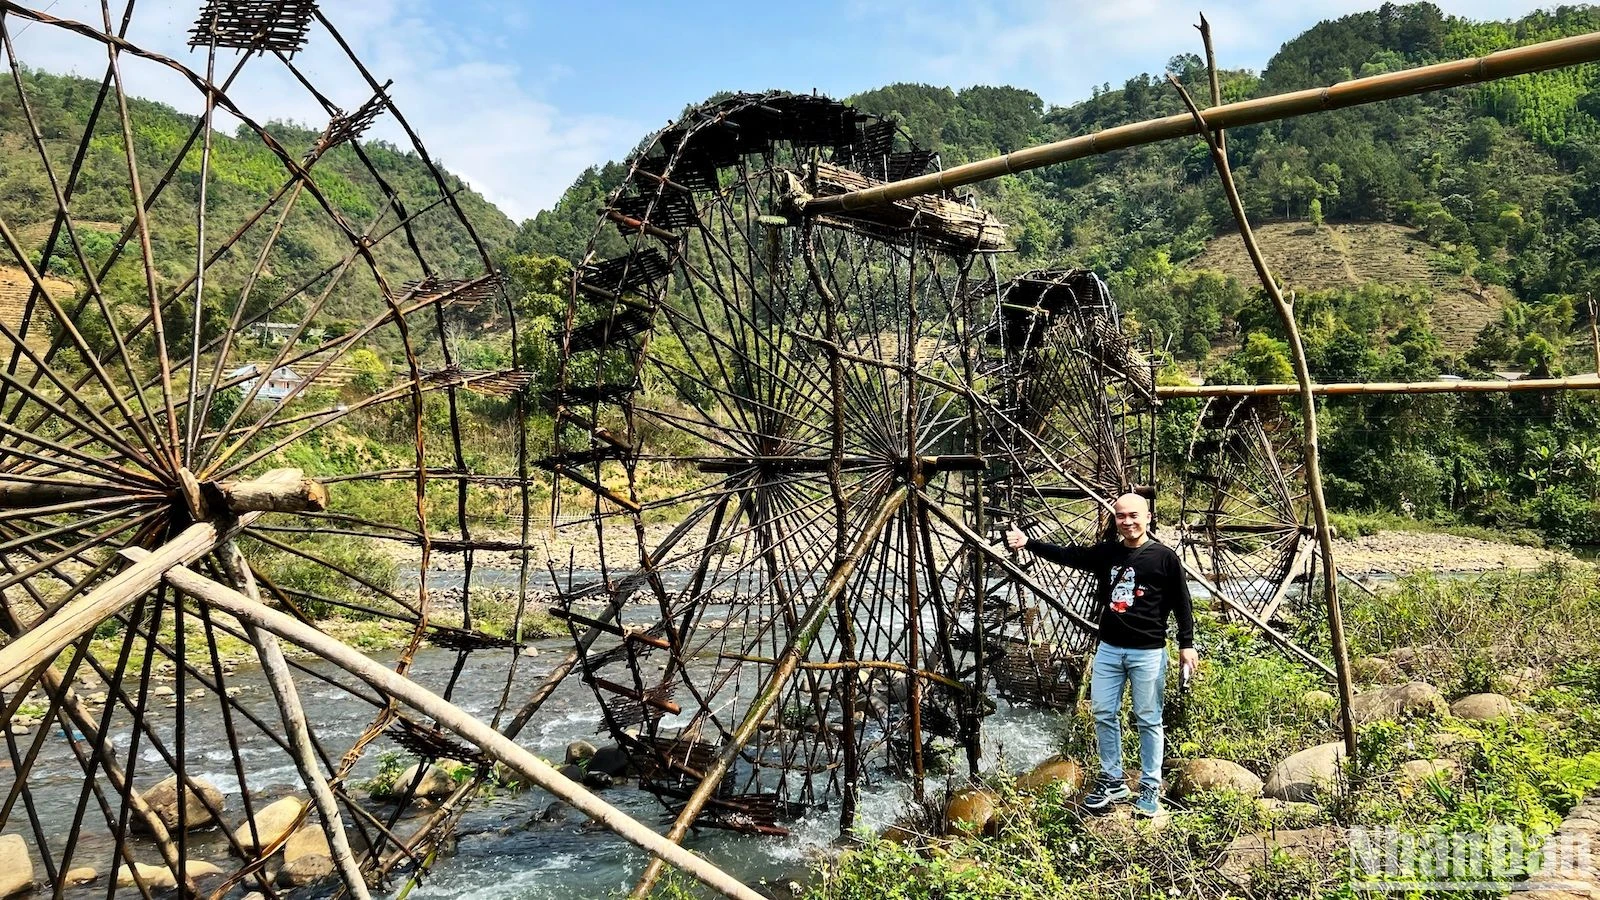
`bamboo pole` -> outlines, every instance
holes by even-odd
[[[380,693],[423,714],[628,841],[667,861],[725,896],[739,900],[763,900],[760,894],[720,869],[651,830],[561,774],[555,768],[448,701],[346,645],[285,614],[250,599],[246,595],[204,577],[181,565],[167,569],[163,577],[177,590],[310,651],[370,685]],[[141,548],[125,548],[120,554],[140,565],[149,563],[155,555]]]
[[[1180,83],[1169,75],[1169,81],[1178,92],[1193,119],[1196,130],[1205,138],[1243,241],[1258,276],[1284,327],[1296,373],[1304,421],[1303,438],[1306,482],[1315,520],[1324,573],[1324,586],[1332,649],[1339,688],[1342,728],[1346,751],[1353,759],[1357,752],[1353,711],[1353,687],[1338,595],[1337,571],[1333,554],[1332,531],[1320,470],[1316,401],[1306,354],[1292,306],[1282,293],[1256,242],[1233,178],[1226,153],[1218,142],[1212,126]],[[1201,31],[1210,58],[1211,37],[1208,24],[1202,20]],[[1593,35],[1595,47],[1600,50],[1600,35]]]
[[[163,572],[175,566],[187,565],[202,557],[254,521],[261,513],[248,512],[236,518],[199,522],[182,531],[157,550],[65,606],[44,621],[33,623],[27,631],[0,648],[0,688],[8,687],[34,669],[52,659],[57,653],[160,582]],[[267,473],[257,484],[286,486],[297,491],[303,478],[299,470],[281,469]]]
[[[333,861],[350,896],[356,900],[370,900],[366,882],[349,845],[336,799],[320,767],[303,708],[286,659],[275,635],[264,631],[252,623],[242,622],[247,637],[255,647],[265,676],[281,713],[292,758],[319,814],[320,824],[327,840]],[[223,570],[237,589],[254,602],[261,603],[258,585],[247,561],[234,540],[228,540],[220,546],[217,554]]]
[[[806,215],[818,215],[859,210],[1093,155],[1198,134],[1204,130],[1230,128],[1342,108],[1600,60],[1600,32],[1498,51],[1489,55],[1341,82],[1333,85],[1211,107],[1193,115],[1186,113],[1124,125],[955,167],[946,170],[844,194],[808,199],[802,204]]]
[[[1308,386],[1311,393],[1318,396],[1472,393],[1501,393],[1576,390],[1600,390],[1600,375],[1582,375],[1555,378],[1508,380],[1446,380],[1411,382],[1357,382],[1313,383]],[[1156,394],[1159,399],[1221,397],[1276,396],[1298,395],[1302,389],[1301,385],[1276,383],[1255,385],[1157,385]]]
[[[833,569],[819,596],[810,604],[797,624],[785,650],[736,730],[713,764],[708,767],[665,838],[675,844],[682,839],[711,795],[719,786],[735,760],[759,729],[789,679],[799,667],[837,598],[842,594],[859,562],[909,496],[909,487],[902,486],[884,498],[848,553]],[[661,872],[661,856],[648,866],[631,893],[632,900],[641,900],[648,895]]]

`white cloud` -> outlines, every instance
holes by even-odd
[[[585,166],[624,155],[647,127],[602,114],[563,112],[535,93],[553,74],[547,70],[525,72],[511,51],[492,36],[470,34],[441,17],[429,17],[419,0],[349,0],[328,6],[327,14],[378,82],[392,79],[391,96],[433,156],[517,220],[552,205]],[[255,121],[286,120],[320,127],[328,116],[286,68],[270,57],[250,60],[228,95]],[[19,60],[29,66],[99,79],[107,58],[102,44],[47,25],[23,23],[10,19]],[[198,0],[140,0],[128,38],[138,46],[168,55],[203,75],[206,53],[187,48],[187,32],[201,4]],[[330,36],[314,24],[306,47],[293,62],[336,106],[352,111],[371,96],[370,88]],[[204,100],[184,79],[156,65],[124,57],[123,72],[128,91],[198,115]],[[97,0],[57,0],[48,14],[101,28],[102,16]],[[409,149],[409,141],[391,117],[381,116],[368,135]],[[239,57],[231,51],[219,53],[217,78],[220,82]]]

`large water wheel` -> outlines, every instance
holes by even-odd
[[[1063,630],[1085,627],[1078,600],[1063,600],[996,547],[999,515],[1088,522],[1094,490],[1066,497],[1060,471],[1087,472],[1097,486],[1125,484],[1111,421],[1084,431],[1067,407],[1103,417],[1097,385],[1075,384],[1047,397],[1034,369],[1083,372],[1067,330],[1031,329],[1008,311],[991,262],[1004,227],[968,202],[949,196],[919,198],[857,215],[805,216],[802,201],[937,167],[937,156],[912,145],[893,124],[826,99],[787,95],[741,95],[699,109],[642,143],[574,278],[563,346],[562,381],[551,394],[558,422],[552,471],[555,527],[592,531],[599,559],[569,566],[561,592],[585,681],[595,690],[608,732],[632,753],[643,781],[686,823],[770,834],[800,810],[837,802],[842,828],[853,822],[857,794],[879,779],[908,777],[920,793],[924,774],[949,763],[977,771],[991,672],[1006,665],[1005,641],[1085,642]],[[1031,607],[1049,603],[1056,632],[1020,637],[1006,611],[995,612],[1008,584],[1021,585]]]
[[[450,350],[456,324],[506,318],[500,285],[449,181],[417,142],[413,164],[431,173],[413,188],[391,184],[360,139],[373,120],[400,114],[314,4],[213,1],[200,11],[191,42],[206,66],[201,72],[117,38],[116,21],[86,25],[7,3],[0,22],[6,64],[7,167],[48,188],[41,205],[0,207],[0,266],[11,292],[0,320],[0,619],[7,770],[0,779],[0,832],[22,836],[58,898],[72,868],[131,869],[141,893],[200,858],[224,862],[223,882],[272,893],[264,867],[288,838],[321,841],[356,897],[392,867],[419,862],[487,768],[487,758],[359,680],[170,587],[180,570],[309,622],[339,610],[398,643],[391,668],[448,697],[478,651],[494,654],[493,678],[515,671],[516,634],[486,634],[474,624],[474,517],[527,507],[511,461],[499,475],[469,466],[461,439],[470,410],[511,409],[527,379],[518,372],[465,370]],[[77,46],[86,70],[106,71],[85,125],[40,127],[42,76],[29,71],[18,25]],[[466,763],[469,784],[432,816],[398,825],[420,779],[394,785],[395,803],[373,805],[353,785],[372,772],[371,747]],[[225,93],[242,71],[276,66],[305,87],[307,104],[328,120],[321,132],[258,122]],[[294,55],[309,41],[327,41],[367,95],[327,98]],[[193,119],[129,99],[123,80],[157,71],[194,85]],[[441,555],[461,557],[455,592],[442,598],[422,576]],[[412,667],[424,640],[452,650],[450,664]],[[520,448],[523,416],[508,413],[500,440]],[[267,677],[230,657],[241,646],[260,655]],[[267,806],[292,810],[289,827],[268,829]],[[327,718],[304,718],[299,697],[315,695]],[[252,194],[245,177],[270,180],[269,193]]]

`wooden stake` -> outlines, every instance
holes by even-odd
[[[319,814],[320,823],[328,842],[333,861],[350,896],[358,900],[370,900],[366,882],[349,845],[336,799],[321,769],[309,731],[306,716],[287,662],[275,635],[263,631],[252,623],[242,622],[247,637],[255,647],[265,675],[281,713],[291,754]],[[234,540],[228,540],[219,547],[217,555],[224,571],[237,588],[251,600],[260,603],[259,589],[247,561]]]
[[[164,577],[175,589],[310,651],[370,685],[380,693],[423,714],[628,841],[659,857],[733,900],[763,900],[761,895],[724,871],[654,832],[561,774],[555,768],[448,701],[320,631],[181,566],[167,568]],[[148,563],[154,555],[140,548],[126,548],[120,554],[138,564]]]

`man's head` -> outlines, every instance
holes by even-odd
[[[1113,512],[1118,535],[1124,545],[1136,548],[1147,539],[1149,526],[1151,521],[1151,507],[1148,499],[1135,493],[1129,492],[1118,497],[1113,504]]]

